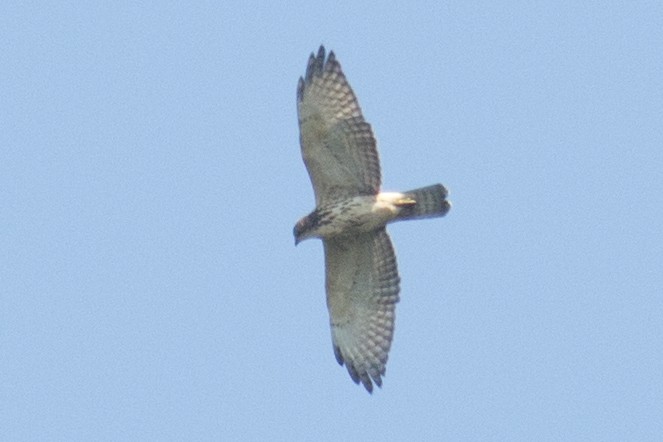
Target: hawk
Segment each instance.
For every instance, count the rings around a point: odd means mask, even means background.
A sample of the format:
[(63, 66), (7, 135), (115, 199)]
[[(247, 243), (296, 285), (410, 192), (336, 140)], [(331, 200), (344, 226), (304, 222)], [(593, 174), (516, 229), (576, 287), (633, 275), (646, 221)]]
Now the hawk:
[(308, 238), (319, 238), (323, 241), (326, 270), (326, 291), (334, 353), (339, 365), (345, 365), (353, 382), (361, 382), (368, 392), (372, 392), (374, 383), (381, 387), (394, 330), (395, 306), (399, 299), (400, 282), (394, 250), (385, 225), (395, 221), (444, 216), (450, 209), (446, 188), (439, 184), (405, 192), (380, 192), (381, 172), (376, 143), (370, 124), (364, 118), (357, 100), (332, 50), (326, 58), (322, 45), (316, 55), (311, 53), (304, 78), (300, 77), (297, 89), (297, 99), (301, 152), (314, 189), (316, 204), (315, 210), (297, 222), (294, 228), (295, 245)]

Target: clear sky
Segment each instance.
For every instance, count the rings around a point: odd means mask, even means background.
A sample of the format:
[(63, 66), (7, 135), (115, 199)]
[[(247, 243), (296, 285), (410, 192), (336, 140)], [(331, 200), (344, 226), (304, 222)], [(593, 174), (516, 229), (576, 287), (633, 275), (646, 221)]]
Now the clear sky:
[[(441, 2), (361, 3), (363, 2), (164, 2), (2, 2), (0, 18), (0, 439), (5, 440), (629, 440), (660, 440), (663, 425), (663, 4), (659, 2)], [(383, 388), (367, 395), (334, 360), (325, 302), (322, 245), (316, 240), (293, 246), (293, 223), (313, 208), (313, 193), (299, 152), (295, 91), (309, 54), (322, 43), (336, 53), (378, 138), (386, 190), (403, 190), (439, 182), (448, 186), (454, 206), (446, 218), (393, 225), (389, 229), (397, 251), (402, 284), (395, 336)]]

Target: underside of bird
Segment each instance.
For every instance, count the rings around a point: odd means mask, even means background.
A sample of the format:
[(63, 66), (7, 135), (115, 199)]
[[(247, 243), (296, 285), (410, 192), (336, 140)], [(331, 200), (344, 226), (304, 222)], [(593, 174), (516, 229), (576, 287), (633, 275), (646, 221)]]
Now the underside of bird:
[(339, 364), (345, 365), (352, 380), (372, 392), (374, 384), (381, 386), (393, 337), (396, 304), (399, 300), (400, 282), (394, 250), (385, 226), (391, 222), (444, 216), (450, 209), (446, 187), (437, 184), (405, 192), (381, 192), (381, 171), (376, 141), (371, 126), (364, 118), (358, 101), (332, 51), (327, 55), (322, 45), (317, 53), (310, 55), (305, 75), (299, 79), (297, 87), (297, 111), (299, 123), (301, 152), (315, 193), (316, 209), (297, 223), (293, 230), (295, 244), (310, 238), (322, 238), (325, 254), (327, 307), (329, 311), (334, 353)]

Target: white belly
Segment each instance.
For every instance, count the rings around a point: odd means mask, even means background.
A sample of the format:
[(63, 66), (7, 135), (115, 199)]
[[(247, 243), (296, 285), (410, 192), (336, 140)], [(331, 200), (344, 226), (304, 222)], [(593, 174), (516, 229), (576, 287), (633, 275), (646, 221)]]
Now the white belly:
[(368, 232), (381, 228), (397, 216), (399, 209), (386, 199), (373, 196), (359, 196), (351, 199), (339, 202), (320, 210), (324, 217), (330, 221), (322, 224), (317, 230), (317, 234), (322, 237), (330, 237), (350, 235), (356, 233)]

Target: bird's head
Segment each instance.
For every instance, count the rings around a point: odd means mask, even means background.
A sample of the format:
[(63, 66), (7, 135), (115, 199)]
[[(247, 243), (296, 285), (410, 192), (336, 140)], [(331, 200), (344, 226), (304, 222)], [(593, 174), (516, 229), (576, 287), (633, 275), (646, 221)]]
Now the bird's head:
[(295, 241), (295, 245), (306, 239), (316, 236), (315, 235), (314, 229), (315, 225), (315, 220), (313, 214), (307, 216), (300, 219), (295, 225), (293, 230), (293, 234)]

